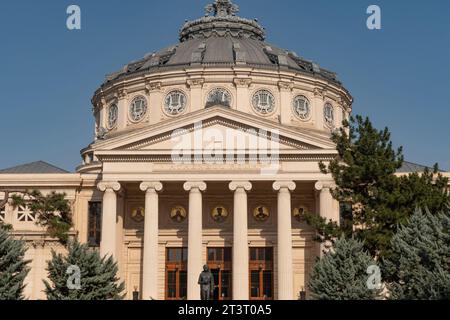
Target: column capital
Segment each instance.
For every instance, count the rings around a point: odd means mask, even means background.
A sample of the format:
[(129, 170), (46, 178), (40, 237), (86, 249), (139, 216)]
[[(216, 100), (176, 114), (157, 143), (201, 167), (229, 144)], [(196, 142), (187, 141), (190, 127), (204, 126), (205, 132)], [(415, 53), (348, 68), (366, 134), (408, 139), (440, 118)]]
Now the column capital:
[(236, 87), (244, 88), (248, 88), (251, 84), (252, 83), (252, 79), (250, 78), (234, 78), (233, 81)]
[(296, 189), (296, 183), (292, 181), (275, 181), (273, 184), (273, 188), (275, 191), (279, 191), (283, 188), (287, 188), (288, 190), (293, 191)]
[(245, 189), (243, 190), (248, 191), (252, 190), (252, 183), (248, 181), (233, 181), (229, 183), (229, 188), (231, 191), (235, 191), (240, 188)]
[(102, 181), (98, 183), (97, 187), (100, 191), (104, 192), (108, 190), (109, 190), (117, 192), (121, 189), (121, 186), (119, 182), (109, 181)]
[(332, 181), (317, 181), (315, 184), (315, 188), (317, 191), (321, 191), (325, 189), (331, 189), (336, 187), (335, 183)]
[(205, 182), (201, 181), (187, 181), (183, 186), (184, 190), (186, 191), (190, 191), (193, 189), (198, 189), (201, 191), (205, 191), (207, 188), (207, 186)]
[(145, 181), (140, 184), (140, 190), (145, 192), (154, 190), (152, 191), (158, 192), (162, 190), (163, 188), (163, 186), (161, 182), (157, 181), (148, 181), (150, 182)]

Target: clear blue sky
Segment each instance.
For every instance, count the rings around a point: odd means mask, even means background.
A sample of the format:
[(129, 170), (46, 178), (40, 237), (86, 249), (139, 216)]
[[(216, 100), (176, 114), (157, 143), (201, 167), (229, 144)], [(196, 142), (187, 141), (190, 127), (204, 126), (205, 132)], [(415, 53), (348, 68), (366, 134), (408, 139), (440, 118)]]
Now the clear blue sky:
[[(170, 0), (162, 1), (140, 0), (39, 0), (1, 0), (0, 5), (0, 169), (37, 160), (44, 160), (71, 171), (80, 163), (79, 150), (89, 144), (93, 137), (93, 122), (90, 99), (107, 74), (121, 68), (124, 64), (142, 57), (147, 53), (176, 43), (179, 28), (185, 20), (203, 16), (203, 7), (214, 0)], [(234, 0), (241, 7), (240, 16), (258, 19), (268, 30), (268, 41), (281, 47), (295, 51), (300, 55), (336, 72), (355, 98), (354, 111), (359, 114), (368, 115), (379, 128), (389, 126), (395, 145), (403, 145), (407, 160), (428, 165), (438, 162), (445, 169), (450, 170), (450, 0), (417, 1), (397, 0), (347, 0), (343, 1), (327, 0)], [(82, 31), (68, 31), (66, 27), (66, 7), (71, 4), (78, 4), (82, 10)], [(366, 27), (366, 9), (371, 4), (378, 4), (382, 10), (382, 31), (369, 31)]]

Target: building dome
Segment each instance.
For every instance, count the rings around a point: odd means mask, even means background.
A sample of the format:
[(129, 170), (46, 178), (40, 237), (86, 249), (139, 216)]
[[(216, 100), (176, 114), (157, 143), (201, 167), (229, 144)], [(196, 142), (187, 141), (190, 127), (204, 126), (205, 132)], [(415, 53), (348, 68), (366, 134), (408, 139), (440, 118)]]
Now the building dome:
[(266, 32), (257, 20), (250, 20), (236, 16), (239, 8), (229, 0), (217, 0), (207, 6), (205, 16), (196, 20), (185, 22), (180, 31), (179, 42), (175, 45), (146, 55), (141, 59), (125, 65), (122, 69), (107, 76), (105, 81), (95, 93), (92, 100), (95, 119), (95, 141), (81, 153), (85, 163), (95, 162), (94, 150), (102, 146), (100, 142), (150, 128), (167, 125), (178, 119), (217, 108), (227, 108), (233, 115), (244, 114), (265, 123), (261, 126), (276, 124), (329, 140), (330, 132), (339, 127), (350, 114), (353, 99), (334, 73), (320, 67), (315, 63), (300, 57), (294, 52), (286, 50), (265, 42)]
[(233, 4), (228, 0), (216, 0), (215, 3), (206, 7), (206, 15), (200, 19), (186, 22), (181, 29), (179, 37), (179, 43), (164, 49), (148, 54), (142, 59), (127, 64), (123, 69), (108, 76), (104, 85), (107, 85), (112, 82), (142, 74), (154, 73), (159, 71), (177, 68), (185, 68), (202, 66), (209, 67), (229, 67), (245, 65), (252, 68), (282, 69), (312, 75), (340, 85), (336, 73), (320, 68), (317, 64), (299, 57), (295, 52), (279, 48), (265, 41), (265, 29), (255, 20), (244, 19), (235, 15), (239, 10), (237, 5)]

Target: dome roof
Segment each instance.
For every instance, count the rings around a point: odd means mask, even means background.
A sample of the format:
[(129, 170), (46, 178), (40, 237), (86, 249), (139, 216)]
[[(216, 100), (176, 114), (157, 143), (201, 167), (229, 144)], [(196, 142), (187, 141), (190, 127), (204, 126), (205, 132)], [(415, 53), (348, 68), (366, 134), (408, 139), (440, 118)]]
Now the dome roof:
[(104, 86), (121, 79), (160, 71), (193, 67), (222, 67), (245, 66), (263, 69), (278, 69), (304, 73), (330, 81), (341, 86), (336, 74), (320, 67), (316, 64), (300, 57), (294, 52), (281, 49), (265, 42), (265, 29), (255, 20), (243, 19), (235, 15), (238, 11), (238, 7), (229, 0), (215, 0), (216, 3), (206, 6), (206, 15), (202, 18), (185, 23), (181, 30), (178, 44), (162, 50), (147, 55), (142, 59), (128, 64), (121, 70), (107, 76)]

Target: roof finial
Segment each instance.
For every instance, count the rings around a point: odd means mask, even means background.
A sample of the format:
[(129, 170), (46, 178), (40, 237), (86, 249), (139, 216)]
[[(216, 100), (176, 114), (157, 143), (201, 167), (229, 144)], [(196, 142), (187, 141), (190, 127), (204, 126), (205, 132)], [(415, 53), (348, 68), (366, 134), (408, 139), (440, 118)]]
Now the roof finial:
[(239, 11), (239, 7), (231, 2), (231, 0), (214, 0), (216, 1), (212, 4), (206, 6), (205, 11), (206, 9), (206, 15), (210, 15), (212, 14), (215, 16), (220, 17), (235, 16), (238, 11)]

